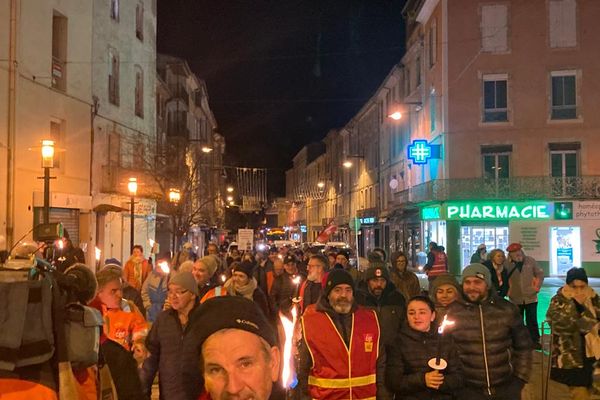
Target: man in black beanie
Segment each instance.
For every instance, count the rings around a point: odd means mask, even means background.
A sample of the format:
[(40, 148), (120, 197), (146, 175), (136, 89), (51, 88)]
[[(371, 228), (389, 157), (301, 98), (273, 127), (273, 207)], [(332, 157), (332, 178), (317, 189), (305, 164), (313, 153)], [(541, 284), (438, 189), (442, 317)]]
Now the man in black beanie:
[(376, 315), (374, 311), (357, 306), (354, 300), (354, 281), (347, 271), (340, 269), (334, 269), (328, 275), (323, 292), (314, 309), (309, 309), (301, 318), (303, 335), (300, 344), (300, 354), (297, 391), (300, 399), (355, 398), (380, 398), (385, 396), (384, 378), (385, 364), (384, 348)]
[(196, 331), (201, 354), (205, 387), (210, 395), (211, 399), (218, 400), (232, 398), (252, 398), (256, 400), (266, 400), (270, 398), (273, 390), (273, 382), (277, 382), (279, 374), (280, 353), (277, 343), (275, 331), (265, 316), (255, 303), (245, 298), (236, 296), (222, 296), (207, 300), (198, 310)]

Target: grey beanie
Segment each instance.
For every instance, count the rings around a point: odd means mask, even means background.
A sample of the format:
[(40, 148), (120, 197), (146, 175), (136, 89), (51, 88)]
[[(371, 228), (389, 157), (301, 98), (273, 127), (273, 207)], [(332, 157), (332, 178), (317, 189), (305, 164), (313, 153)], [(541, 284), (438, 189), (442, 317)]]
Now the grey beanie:
[(169, 284), (175, 284), (180, 286), (186, 290), (189, 291), (198, 297), (199, 291), (198, 286), (194, 277), (192, 273), (187, 271), (182, 271), (172, 275), (169, 281)]
[(218, 261), (214, 256), (210, 255), (206, 256), (205, 256), (198, 260), (208, 268), (209, 275), (211, 278), (215, 273), (218, 267)]
[(473, 263), (466, 267), (463, 271), (462, 278), (462, 283), (466, 277), (476, 277), (485, 281), (488, 287), (492, 287), (491, 274), (488, 268), (482, 264), (478, 263)]

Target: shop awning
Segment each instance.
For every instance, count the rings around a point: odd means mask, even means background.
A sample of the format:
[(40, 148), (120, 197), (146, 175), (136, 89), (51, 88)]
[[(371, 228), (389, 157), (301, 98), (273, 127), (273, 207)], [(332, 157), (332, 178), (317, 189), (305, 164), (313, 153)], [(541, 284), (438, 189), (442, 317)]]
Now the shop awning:
[(110, 204), (99, 204), (93, 208), (93, 211), (101, 213), (112, 212), (119, 212), (128, 211), (128, 209)]

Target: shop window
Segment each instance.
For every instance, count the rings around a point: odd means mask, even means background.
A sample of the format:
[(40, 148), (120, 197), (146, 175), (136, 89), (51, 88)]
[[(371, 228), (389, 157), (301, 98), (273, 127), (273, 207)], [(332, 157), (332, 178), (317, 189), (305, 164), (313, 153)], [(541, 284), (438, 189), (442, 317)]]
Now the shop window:
[(553, 275), (566, 275), (567, 271), (573, 267), (577, 267), (581, 266), (581, 227), (576, 227), (563, 226), (559, 227), (551, 227), (550, 232), (550, 273)]
[(509, 230), (508, 226), (480, 225), (473, 226), (461, 226), (461, 266), (463, 268), (470, 264), (471, 257), (475, 252), (480, 244), (485, 244), (488, 250), (498, 248), (503, 249), (507, 247), (509, 243)]
[(577, 86), (576, 71), (556, 71), (551, 73), (551, 120), (577, 119)]
[(504, 122), (508, 121), (508, 92), (507, 84), (508, 76), (505, 74), (496, 74), (492, 75), (483, 75), (483, 122)]

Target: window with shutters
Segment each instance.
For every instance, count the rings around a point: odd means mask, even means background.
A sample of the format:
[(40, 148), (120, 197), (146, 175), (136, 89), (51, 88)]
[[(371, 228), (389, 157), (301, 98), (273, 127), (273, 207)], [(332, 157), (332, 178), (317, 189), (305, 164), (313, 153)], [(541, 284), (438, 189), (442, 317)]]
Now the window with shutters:
[(114, 49), (109, 49), (108, 60), (109, 67), (108, 76), (108, 94), (109, 102), (114, 105), (119, 106), (119, 57), (117, 51)]
[(52, 54), (51, 77), (52, 88), (64, 91), (66, 90), (67, 58), (67, 39), (68, 19), (64, 16), (55, 11), (54, 12), (52, 18)]
[(135, 101), (135, 115), (141, 118), (145, 117), (144, 116), (144, 95), (143, 72), (140, 66), (135, 66), (135, 87), (134, 91)]
[(575, 47), (577, 44), (577, 5), (576, 0), (550, 0), (549, 3), (549, 43), (551, 48), (564, 48)]
[(576, 71), (553, 71), (551, 74), (551, 119), (553, 120), (578, 119), (577, 104), (577, 76)]
[(435, 18), (430, 25), (428, 46), (429, 48), (429, 66), (431, 67), (435, 65), (437, 58), (437, 24)]
[(496, 74), (492, 75), (483, 75), (483, 122), (504, 122), (508, 121), (508, 87), (507, 82), (508, 76), (505, 74)]
[(508, 34), (508, 6), (504, 4), (487, 4), (481, 6), (481, 43), (482, 51), (493, 53), (504, 53), (509, 51)]
[(143, 5), (142, 3), (138, 3), (136, 7), (136, 10), (135, 29), (136, 36), (139, 40), (143, 41), (144, 36), (143, 33), (143, 28), (144, 10)]
[(119, 20), (119, 0), (111, 0), (110, 3), (110, 18), (118, 22)]

